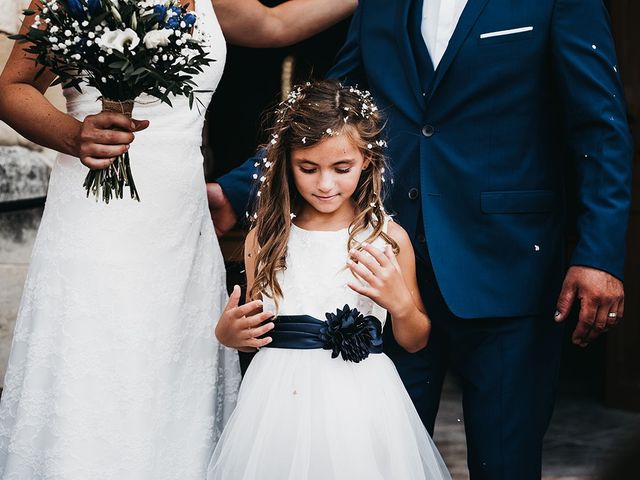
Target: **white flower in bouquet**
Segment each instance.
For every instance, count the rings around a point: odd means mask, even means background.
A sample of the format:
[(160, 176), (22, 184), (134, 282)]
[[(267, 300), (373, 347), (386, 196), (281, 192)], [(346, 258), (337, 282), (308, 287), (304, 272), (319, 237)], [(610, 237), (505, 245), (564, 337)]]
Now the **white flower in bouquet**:
[(170, 38), (173, 34), (173, 30), (169, 29), (162, 29), (160, 30), (152, 30), (146, 34), (143, 40), (144, 45), (149, 49), (154, 49), (159, 47), (163, 47), (168, 45), (170, 41)]
[(136, 32), (130, 28), (126, 28), (124, 31), (120, 29), (112, 31), (108, 30), (103, 33), (101, 37), (97, 38), (96, 42), (102, 50), (107, 51), (112, 49), (124, 54), (125, 49), (134, 50), (140, 42), (140, 40)]

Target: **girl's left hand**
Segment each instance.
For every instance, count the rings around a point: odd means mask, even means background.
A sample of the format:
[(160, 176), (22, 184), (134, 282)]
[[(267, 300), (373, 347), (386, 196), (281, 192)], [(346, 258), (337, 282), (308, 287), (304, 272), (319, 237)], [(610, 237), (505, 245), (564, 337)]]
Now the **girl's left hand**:
[(415, 308), (411, 294), (405, 283), (400, 267), (390, 245), (385, 246), (384, 252), (369, 244), (363, 242), (361, 251), (353, 249), (349, 252), (350, 258), (346, 263), (357, 278), (363, 282), (352, 281), (347, 284), (352, 290), (371, 299), (384, 308), (393, 316), (400, 315), (408, 308)]

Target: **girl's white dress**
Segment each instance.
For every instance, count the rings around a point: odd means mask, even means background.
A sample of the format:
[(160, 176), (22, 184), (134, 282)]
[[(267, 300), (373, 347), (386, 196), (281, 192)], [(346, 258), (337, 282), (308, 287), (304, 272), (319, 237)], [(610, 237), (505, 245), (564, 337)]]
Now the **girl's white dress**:
[[(237, 406), (213, 454), (207, 479), (214, 480), (386, 480), (450, 479), (446, 467), (422, 423), (391, 360), (384, 354), (371, 354), (359, 363), (345, 361), (340, 357), (333, 359), (329, 350), (318, 349), (304, 350), (273, 348), (262, 348), (255, 356), (242, 382)], [(348, 231), (309, 231), (293, 226), (289, 237), (285, 271), (279, 277), (284, 296), (279, 309), (279, 315), (309, 315), (325, 321), (325, 313), (348, 305), (366, 315), (372, 314), (384, 323), (386, 311), (369, 299), (356, 293), (345, 285), (354, 278), (346, 267)], [(264, 297), (265, 310), (275, 309), (272, 301)], [(373, 243), (382, 248), (382, 238)]]
[[(59, 154), (52, 172), (47, 202), (35, 245), (18, 317), (0, 407), (0, 479), (30, 480), (200, 480), (205, 478), (211, 450), (235, 404), (240, 377), (236, 352), (219, 346), (212, 332), (227, 299), (224, 265), (208, 210), (201, 152), (204, 113), (189, 109), (186, 97), (173, 99), (174, 108), (143, 95), (134, 108), (134, 118), (150, 119), (149, 129), (137, 133), (130, 150), (133, 173), (142, 202), (129, 199), (113, 200), (107, 205), (86, 197), (83, 182), (87, 169), (75, 158)], [(209, 36), (211, 54), (216, 61), (195, 79), (200, 89), (214, 91), (222, 74), (226, 51), (224, 39), (209, 0), (195, 1), (201, 32)], [(83, 92), (65, 91), (68, 111), (79, 120), (100, 110), (97, 91), (87, 88)], [(212, 93), (199, 96), (208, 105)]]

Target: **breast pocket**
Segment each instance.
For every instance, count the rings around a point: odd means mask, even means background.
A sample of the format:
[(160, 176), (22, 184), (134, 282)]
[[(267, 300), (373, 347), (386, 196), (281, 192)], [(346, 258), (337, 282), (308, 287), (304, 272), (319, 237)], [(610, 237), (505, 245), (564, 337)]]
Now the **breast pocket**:
[(478, 38), (478, 45), (481, 47), (489, 47), (489, 46), (515, 42), (522, 41), (529, 39), (534, 35), (534, 26), (523, 26), (519, 27), (488, 31), (480, 34)]

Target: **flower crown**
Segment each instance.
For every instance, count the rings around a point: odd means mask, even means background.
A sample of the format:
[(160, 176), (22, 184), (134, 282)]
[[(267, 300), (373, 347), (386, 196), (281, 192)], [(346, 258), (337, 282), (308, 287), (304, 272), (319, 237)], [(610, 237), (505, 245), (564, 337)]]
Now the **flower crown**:
[[(343, 118), (344, 123), (348, 123), (350, 115), (359, 116), (360, 118), (369, 119), (371, 115), (378, 111), (378, 107), (374, 102), (370, 91), (357, 89), (357, 86), (349, 86), (349, 92), (357, 95), (360, 105), (359, 110), (353, 110), (349, 107), (343, 107), (345, 114)], [(276, 124), (283, 123), (288, 112), (295, 107), (295, 105), (305, 98), (306, 91), (313, 83), (307, 82), (303, 85), (298, 85), (290, 91), (286, 99), (279, 103), (275, 111), (276, 119)], [(271, 133), (270, 145), (276, 145), (280, 136), (276, 133)], [(340, 134), (328, 127), (321, 135), (334, 136)], [(382, 148), (388, 147), (385, 140), (379, 140), (374, 143)], [(307, 137), (303, 137), (301, 141), (305, 145), (307, 142)], [(372, 149), (374, 144), (367, 144), (368, 149)], [(338, 84), (341, 89), (345, 88), (342, 84)]]

